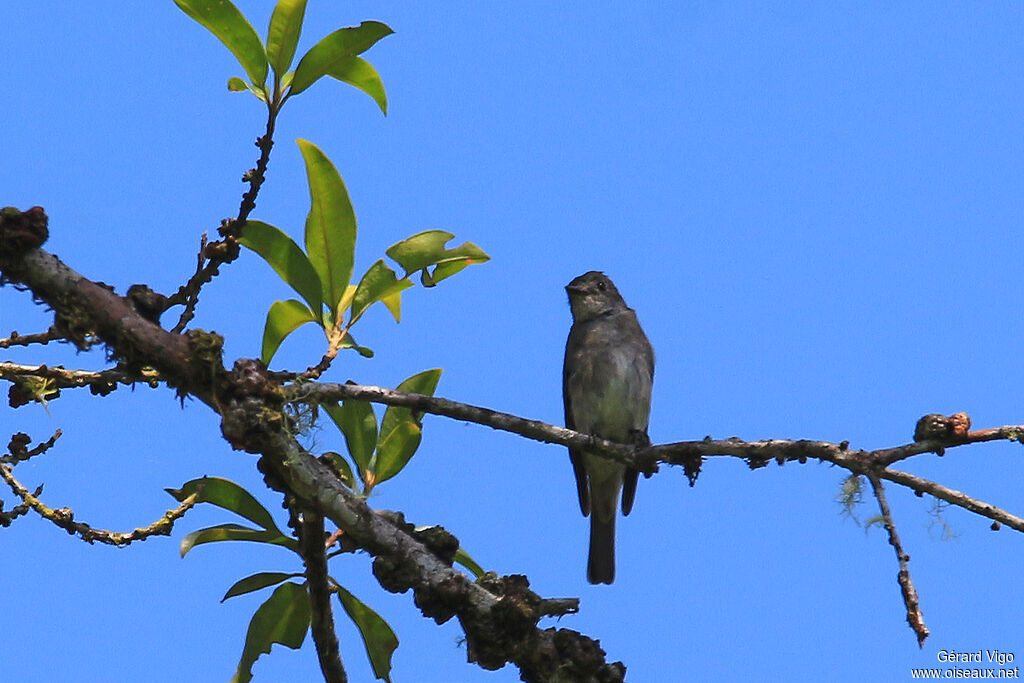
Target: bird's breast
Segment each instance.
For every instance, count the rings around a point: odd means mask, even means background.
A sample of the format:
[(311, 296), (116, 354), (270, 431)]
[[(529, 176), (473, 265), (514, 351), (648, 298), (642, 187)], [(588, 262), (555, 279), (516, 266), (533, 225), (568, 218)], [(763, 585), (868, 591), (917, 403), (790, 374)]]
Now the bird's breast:
[(644, 360), (623, 346), (595, 335), (595, 339), (586, 339), (584, 357), (575, 362), (573, 371), (567, 378), (567, 384), (572, 396), (572, 410), (574, 423), (577, 430), (620, 442), (629, 442), (632, 430), (647, 430), (652, 380)]

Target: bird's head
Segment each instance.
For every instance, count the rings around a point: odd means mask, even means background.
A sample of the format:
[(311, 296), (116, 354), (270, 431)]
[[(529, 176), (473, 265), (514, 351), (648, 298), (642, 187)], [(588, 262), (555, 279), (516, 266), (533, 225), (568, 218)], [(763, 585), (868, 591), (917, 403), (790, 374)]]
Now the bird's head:
[(609, 312), (626, 307), (625, 303), (614, 284), (604, 273), (597, 271), (590, 271), (573, 279), (565, 288), (568, 295), (572, 315), (575, 322), (584, 322), (598, 317)]

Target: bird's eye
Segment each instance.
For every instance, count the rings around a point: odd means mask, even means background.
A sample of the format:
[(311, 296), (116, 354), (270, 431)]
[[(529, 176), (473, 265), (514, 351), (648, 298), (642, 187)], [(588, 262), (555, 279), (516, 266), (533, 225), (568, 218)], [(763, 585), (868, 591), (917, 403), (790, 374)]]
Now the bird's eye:
[(601, 281), (600, 280), (597, 284), (597, 288), (602, 292), (606, 290), (606, 286), (605, 282)]

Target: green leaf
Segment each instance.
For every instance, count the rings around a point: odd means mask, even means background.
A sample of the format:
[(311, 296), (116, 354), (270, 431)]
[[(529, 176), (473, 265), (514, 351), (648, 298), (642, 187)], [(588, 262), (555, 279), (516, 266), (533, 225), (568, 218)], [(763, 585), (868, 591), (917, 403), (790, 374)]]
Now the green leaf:
[(290, 573), (268, 572), (261, 572), (242, 579), (233, 584), (221, 600), (223, 602), (230, 598), (265, 588), (283, 582), (290, 578), (302, 577), (302, 574)]
[(358, 345), (351, 334), (346, 333), (346, 334), (339, 347), (340, 349), (353, 348), (361, 355), (366, 358), (371, 358), (375, 355), (372, 349)]
[(390, 431), (379, 443), (376, 454), (371, 462), (372, 484), (376, 485), (397, 475), (405, 466), (418, 449), (422, 436), (422, 431), (419, 425), (413, 422), (402, 422)]
[(364, 603), (350, 593), (332, 578), (335, 590), (344, 609), (359, 630), (376, 678), (390, 683), (391, 658), (399, 643), (398, 638), (386, 621)]
[(378, 72), (370, 63), (359, 57), (351, 57), (340, 62), (328, 71), (327, 75), (352, 85), (370, 96), (377, 104), (385, 116), (387, 115), (387, 96), (382, 82)]
[(260, 221), (248, 220), (242, 230), (242, 235), (237, 242), (259, 254), (278, 274), (281, 278), (303, 297), (312, 312), (316, 312), (322, 310), (322, 287), (320, 279), (307, 256), (289, 236), (276, 227)]
[[(467, 242), (456, 248), (445, 250), (445, 244), (454, 238), (454, 234), (441, 230), (428, 230), (412, 236), (388, 248), (385, 253), (404, 268), (406, 277), (420, 270), (423, 286), (430, 287), (469, 265), (487, 261), (490, 257), (473, 243)], [(428, 267), (437, 265), (431, 273)]]
[(261, 358), (264, 364), (268, 366), (284, 338), (300, 326), (309, 322), (322, 323), (305, 304), (293, 299), (285, 301), (275, 301), (268, 310), (262, 342)]
[(484, 575), (485, 571), (481, 568), (479, 564), (474, 561), (464, 549), (460, 547), (456, 552), (454, 561), (467, 569), (478, 579)]
[(397, 292), (393, 294), (382, 298), (381, 301), (386, 306), (393, 316), (396, 322), (400, 322), (401, 314), (401, 292)]
[(374, 21), (364, 21), (357, 27), (342, 28), (325, 37), (305, 54), (296, 68), (290, 94), (294, 95), (301, 92), (345, 61), (366, 51), (382, 38), (394, 32), (389, 27), (382, 23)]
[(231, 77), (227, 84), (229, 91), (238, 92), (247, 90), (259, 99), (265, 102), (267, 101), (267, 96), (263, 86), (255, 86), (238, 77)]
[[(464, 258), (454, 260), (448, 260), (439, 264), (431, 274), (431, 278), (435, 284), (460, 271), (474, 263), (479, 263), (488, 259), (481, 260)], [(467, 243), (465, 246), (478, 249), (473, 243)]]
[[(398, 296), (404, 290), (414, 285), (407, 279), (399, 280), (392, 269), (386, 265), (383, 259), (378, 259), (366, 272), (361, 279), (355, 293), (349, 318), (350, 325), (362, 315), (369, 306), (376, 302)], [(397, 322), (400, 316), (392, 309), (392, 313)]]
[(334, 313), (343, 296), (352, 276), (356, 233), (356, 218), (346, 188), (338, 171), (325, 154), (313, 143), (299, 139), (298, 143), (305, 162), (312, 204), (306, 223), (305, 241), (307, 254), (322, 283), (324, 300)]
[(179, 489), (164, 489), (179, 502), (198, 492), (198, 502), (210, 503), (233, 512), (265, 529), (280, 532), (269, 512), (246, 490), (230, 480), (216, 477), (203, 477), (188, 481)]
[[(435, 391), (442, 373), (442, 369), (436, 368), (418, 373), (406, 379), (397, 387), (398, 391), (428, 395), (433, 395)], [(392, 430), (400, 424), (407, 422), (412, 422), (418, 425), (421, 421), (422, 413), (418, 411), (414, 413), (411, 409), (395, 406), (389, 406), (386, 410), (381, 424), (380, 435), (381, 440), (386, 439)]]
[(269, 24), (266, 50), (270, 64), (279, 78), (287, 72), (292, 62), (301, 30), (307, 2), (303, 0), (278, 0)]
[(187, 14), (214, 34), (234, 55), (245, 70), (254, 85), (264, 85), (268, 71), (267, 55), (257, 32), (232, 2), (228, 0), (175, 0), (176, 4)]
[(224, 524), (206, 528), (189, 533), (182, 539), (179, 550), (182, 558), (191, 550), (197, 546), (209, 543), (225, 541), (238, 541), (257, 542), (281, 546), (299, 553), (297, 540), (285, 536), (276, 530), (255, 529), (235, 524)]
[(273, 644), (281, 644), (293, 649), (300, 649), (310, 625), (310, 608), (306, 587), (292, 582), (288, 582), (278, 587), (273, 593), (255, 612), (249, 626), (241, 658), (233, 682), (246, 683), (252, 679), (252, 667), (260, 655), (270, 653)]
[(369, 466), (377, 441), (377, 422), (372, 406), (369, 402), (347, 399), (340, 404), (326, 405), (322, 406), (344, 436), (348, 450), (359, 470), (362, 478), (364, 472)]
[(355, 489), (355, 479), (350, 465), (347, 459), (337, 452), (330, 451), (323, 453), (323, 457), (328, 458), (330, 462), (337, 471), (336, 474), (339, 474), (342, 482), (351, 489)]
[[(397, 475), (405, 466), (418, 448), (422, 435), (420, 427), (422, 412), (390, 405), (385, 412), (379, 433), (377, 451), (370, 464), (370, 488)], [(433, 395), (443, 370), (437, 368), (418, 373), (406, 379), (396, 389), (400, 391), (429, 395)]]

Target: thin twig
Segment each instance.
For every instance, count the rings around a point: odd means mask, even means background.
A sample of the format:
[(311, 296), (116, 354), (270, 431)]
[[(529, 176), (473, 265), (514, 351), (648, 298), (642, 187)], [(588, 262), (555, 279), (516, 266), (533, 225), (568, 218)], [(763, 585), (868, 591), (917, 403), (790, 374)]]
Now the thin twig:
[(25, 335), (21, 335), (16, 331), (12, 331), (9, 337), (5, 338), (0, 338), (0, 348), (7, 348), (15, 346), (27, 346), (31, 344), (41, 344), (45, 345), (52, 341), (68, 341), (62, 333), (58, 332), (55, 326), (51, 326), (46, 332)]
[(971, 497), (959, 491), (945, 487), (935, 482), (901, 471), (886, 469), (878, 472), (879, 477), (907, 487), (919, 493), (926, 493), (944, 501), (993, 520), (1019, 531), (1024, 532), (1024, 519), (1009, 513), (991, 504)]
[(183, 516), (197, 502), (198, 494), (194, 494), (185, 499), (179, 507), (167, 511), (163, 516), (148, 526), (136, 529), (130, 532), (115, 532), (94, 528), (87, 524), (74, 521), (74, 515), (70, 508), (50, 509), (38, 497), (42, 491), (42, 486), (38, 487), (34, 493), (30, 491), (14, 478), (10, 466), (0, 464), (0, 476), (8, 485), (14, 493), (41, 516), (73, 535), (77, 535), (90, 544), (97, 542), (110, 545), (124, 546), (136, 541), (143, 540), (154, 535), (170, 535), (175, 522)]
[(280, 106), (269, 106), (266, 133), (255, 141), (261, 152), (255, 168), (248, 170), (242, 179), (250, 185), (243, 195), (237, 216), (231, 220), (225, 221), (218, 230), (224, 240), (206, 245), (205, 235), (199, 253), (197, 269), (188, 282), (166, 301), (167, 307), (184, 304), (184, 309), (171, 332), (179, 334), (193, 318), (201, 288), (218, 274), (220, 266), (234, 261), (239, 253), (237, 242), (248, 216), (256, 206), (256, 199), (264, 181), (273, 144), (273, 135)]
[(908, 565), (910, 558), (902, 546), (892, 518), (891, 512), (882, 483), (876, 474), (872, 473), (867, 476), (872, 485), (874, 494), (877, 500), (889, 541), (895, 552), (899, 564), (898, 581), (905, 606), (907, 622), (915, 633), (921, 649), (930, 632), (925, 624), (918, 597), (911, 578)]
[(28, 449), (28, 444), (31, 443), (31, 436), (20, 432), (12, 435), (7, 447), (9, 454), (4, 456), (0, 456), (0, 464), (16, 464), (20, 462), (26, 461), (32, 457), (39, 455), (48, 451), (62, 435), (62, 431), (58, 428), (51, 437), (46, 441), (42, 442), (32, 449)]
[(114, 384), (131, 385), (142, 381), (152, 386), (161, 381), (159, 373), (151, 368), (143, 369), (137, 372), (128, 372), (124, 367), (116, 367), (101, 371), (94, 371), (74, 369), (67, 369), (61, 366), (51, 366), (43, 365), (33, 366), (0, 361), (0, 379), (11, 381), (20, 381), (30, 377), (52, 380), (51, 387), (60, 389), (90, 386), (108, 388)]
[(329, 369), (333, 361), (337, 355), (337, 349), (334, 349), (333, 352), (326, 353), (317, 364), (309, 367), (303, 372), (296, 375), (295, 377), (314, 380), (319, 378), (325, 372)]
[[(9, 512), (2, 512), (3, 502), (0, 500), (0, 526), (4, 527), (8, 527), (19, 517), (26, 515), (31, 508), (27, 503), (22, 503), (16, 506)], [(41, 486), (35, 491), (35, 495), (39, 495), (42, 490)]]
[(943, 442), (938, 450), (934, 441), (926, 441), (916, 442), (895, 448), (883, 449), (873, 452), (873, 458), (876, 463), (885, 466), (890, 465), (898, 461), (926, 452), (941, 452), (946, 448), (968, 444), (999, 440), (1021, 441), (1024, 437), (1024, 425), (1011, 425), (1000, 427), (971, 431), (962, 437)]
[(547, 598), (541, 600), (538, 609), (539, 613), (548, 616), (560, 617), (570, 614), (575, 614), (579, 612), (579, 598)]
[(238, 214), (232, 226), (227, 226), (222, 232), (222, 237), (230, 235), (237, 238), (241, 233), (241, 229), (249, 214), (255, 209), (257, 196), (264, 181), (273, 144), (273, 136), (276, 124), (276, 117), (281, 108), (271, 105), (268, 109), (268, 117), (266, 130), (264, 135), (256, 140), (256, 145), (262, 150), (256, 166), (247, 175), (247, 179), (250, 185), (249, 189), (243, 194)]

